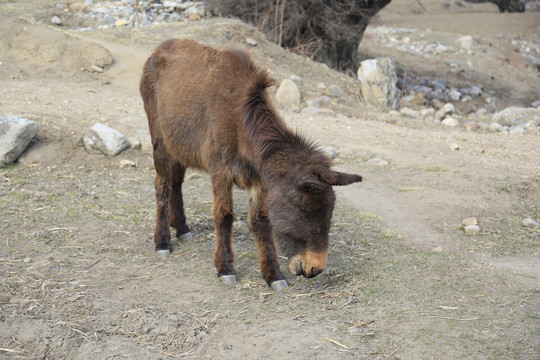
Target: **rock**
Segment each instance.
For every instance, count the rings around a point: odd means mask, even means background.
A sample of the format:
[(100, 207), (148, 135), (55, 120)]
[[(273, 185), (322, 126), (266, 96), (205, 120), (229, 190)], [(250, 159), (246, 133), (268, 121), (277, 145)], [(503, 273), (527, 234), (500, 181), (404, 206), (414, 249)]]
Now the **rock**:
[(101, 73), (103, 72), (103, 68), (97, 65), (93, 64), (92, 66), (91, 64), (90, 70), (92, 70), (92, 71), (97, 73)]
[(326, 89), (326, 87), (324, 83), (320, 82), (317, 85), (317, 89), (321, 91), (327, 90)]
[(130, 147), (126, 138), (119, 132), (103, 124), (97, 123), (84, 135), (84, 146), (89, 153), (101, 152), (108, 156), (114, 156)]
[(115, 27), (117, 28), (129, 25), (129, 22), (127, 20), (123, 19), (118, 19), (120, 20), (115, 21)]
[(540, 124), (540, 110), (532, 108), (525, 108), (512, 106), (504, 109), (501, 111), (493, 115), (492, 120), (499, 123), (504, 126), (510, 126), (522, 124), (530, 122), (534, 123), (536, 125)]
[(478, 225), (466, 225), (468, 226), (464, 226), (464, 232), (467, 234), (478, 234), (480, 229)]
[(51, 23), (55, 25), (60, 26), (62, 25), (62, 20), (57, 16), (55, 16), (51, 18)]
[(57, 162), (62, 156), (65, 152), (58, 143), (52, 143), (38, 142), (40, 143), (33, 144), (27, 147), (27, 148), (19, 157), (17, 161), (19, 164), (28, 165), (39, 163), (53, 163)]
[(258, 44), (258, 42), (254, 39), (250, 37), (247, 37), (246, 39), (246, 43), (249, 45), (253, 46), (257, 46)]
[(145, 154), (152, 155), (153, 153), (153, 147), (151, 139), (151, 137), (148, 130), (137, 130), (134, 135), (134, 137), (138, 139), (140, 143), (140, 147), (141, 151)]
[(441, 246), (438, 246), (434, 248), (431, 251), (434, 253), (442, 253), (443, 251), (443, 250)]
[(39, 124), (34, 121), (14, 116), (0, 117), (0, 169), (15, 162), (28, 146), (30, 142), (36, 134), (39, 128)]
[(249, 234), (250, 231), (248, 226), (245, 222), (241, 220), (238, 220), (233, 222), (233, 228), (234, 230), (243, 234)]
[(452, 89), (449, 94), (451, 100), (456, 101), (460, 100), (460, 99), (462, 95), (458, 90), (454, 89)]
[(460, 150), (460, 146), (459, 145), (455, 143), (451, 143), (449, 147), (450, 147), (451, 150)]
[(478, 225), (478, 222), (476, 218), (474, 217), (470, 217), (462, 220), (462, 224), (463, 226)]
[(515, 125), (517, 126), (514, 126), (509, 129), (509, 133), (515, 135), (520, 135), (525, 133), (525, 129), (520, 125)]
[(432, 108), (424, 108), (426, 109), (422, 109), (419, 111), (420, 115), (424, 118), (427, 118), (429, 116), (434, 116), (435, 114), (435, 110)]
[(504, 127), (500, 124), (497, 122), (492, 122), (488, 127), (489, 130), (495, 132), (502, 132), (504, 131)]
[(301, 99), (301, 95), (299, 90), (295, 82), (289, 79), (284, 79), (281, 83), (277, 91), (276, 96), (276, 102), (283, 107), (297, 111), (299, 110)]
[(442, 124), (449, 127), (455, 127), (459, 126), (459, 123), (455, 118), (451, 117), (446, 117), (443, 121), (442, 119)]
[(401, 115), (413, 118), (418, 118), (420, 114), (418, 111), (411, 109), (407, 107), (402, 107), (399, 112)]
[(139, 150), (141, 148), (141, 144), (140, 140), (136, 137), (134, 136), (128, 137), (128, 141), (131, 149)]
[(329, 87), (330, 92), (331, 90), (332, 95), (339, 98), (344, 96), (344, 93), (338, 85), (332, 84)]
[(130, 160), (126, 160), (128, 159), (124, 160), (121, 160), (119, 163), (119, 167), (121, 168), (136, 167), (136, 163)]
[(202, 20), (202, 16), (196, 13), (195, 13), (188, 15), (188, 21), (198, 21)]
[(399, 101), (399, 92), (396, 86), (397, 78), (394, 62), (391, 58), (386, 57), (384, 58), (370, 59), (362, 62), (358, 70), (358, 77), (362, 94), (367, 103), (377, 108), (382, 111), (397, 109)]
[(336, 148), (331, 146), (326, 146), (328, 147), (322, 147), (321, 149), (329, 156), (333, 159), (334, 159), (338, 156), (339, 152), (340, 151)]
[(308, 106), (303, 109), (302, 108), (301, 114), (307, 116), (313, 116), (322, 113), (322, 110), (314, 106)]
[(472, 49), (473, 42), (473, 38), (469, 35), (465, 35), (467, 36), (463, 36), (458, 39), (458, 42), (462, 50), (468, 51)]
[(302, 83), (302, 78), (300, 76), (296, 75), (292, 75), (291, 74), (290, 79), (294, 81), (295, 83), (300, 84)]
[(442, 108), (437, 111), (435, 115), (435, 119), (438, 121), (442, 121), (447, 115), (450, 115), (454, 113), (455, 112), (455, 108), (453, 104), (449, 103), (446, 103)]
[(385, 160), (378, 157), (374, 157), (366, 161), (367, 165), (378, 166), (382, 167), (388, 165), (388, 161)]
[(313, 99), (311, 99), (306, 101), (306, 104), (309, 106), (318, 107), (320, 105), (321, 101), (321, 99), (317, 98)]
[(531, 218), (527, 218), (522, 221), (523, 226), (529, 228), (536, 228), (540, 227), (540, 224), (536, 221)]

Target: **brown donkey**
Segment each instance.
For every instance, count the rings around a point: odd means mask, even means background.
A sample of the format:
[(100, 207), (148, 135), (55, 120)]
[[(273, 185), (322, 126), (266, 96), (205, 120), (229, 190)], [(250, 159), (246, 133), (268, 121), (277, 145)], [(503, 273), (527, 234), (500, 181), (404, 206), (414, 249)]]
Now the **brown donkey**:
[(219, 276), (225, 284), (234, 284), (236, 279), (231, 241), (231, 231), (233, 220), (233, 184), (249, 191), (249, 226), (256, 240), (262, 276), (272, 288), (279, 291), (288, 286), (280, 269), (274, 239), (282, 252), (290, 259), (289, 268), (293, 274), (312, 278), (324, 270), (327, 261), (329, 228), (335, 201), (332, 185), (346, 185), (363, 180), (361, 176), (337, 172), (331, 169), (331, 160), (313, 144), (287, 127), (272, 105), (266, 90), (272, 83), (267, 71), (254, 64), (247, 53), (239, 49), (217, 50), (190, 40), (174, 40), (163, 41), (145, 63), (140, 89), (149, 123), (156, 172), (155, 187), (157, 202), (157, 219), (154, 238), (159, 257), (169, 256), (171, 249), (169, 225), (175, 228), (177, 237), (185, 239), (192, 238), (186, 222), (181, 189), (187, 167), (208, 171), (211, 177), (213, 196), (213, 211), (217, 242), (214, 261)]

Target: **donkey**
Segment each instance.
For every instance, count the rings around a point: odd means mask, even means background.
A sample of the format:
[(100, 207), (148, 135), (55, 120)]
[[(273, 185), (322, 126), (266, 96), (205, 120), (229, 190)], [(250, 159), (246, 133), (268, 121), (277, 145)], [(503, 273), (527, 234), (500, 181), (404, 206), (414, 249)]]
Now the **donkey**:
[(176, 228), (176, 235), (180, 240), (192, 238), (186, 219), (183, 206), (182, 185), (186, 169), (191, 168), (207, 171), (211, 177), (213, 200), (213, 212), (217, 243), (214, 258), (218, 275), (224, 284), (236, 284), (231, 237), (233, 218), (233, 184), (248, 191), (249, 199), (248, 223), (256, 241), (262, 277), (277, 292), (288, 286), (279, 266), (275, 241), (280, 249), (290, 260), (289, 269), (293, 274), (314, 277), (323, 271), (327, 263), (329, 230), (335, 199), (332, 186), (363, 181), (360, 175), (342, 173), (331, 169), (331, 160), (318, 147), (301, 135), (289, 129), (273, 107), (266, 90), (273, 82), (267, 71), (255, 64), (248, 53), (239, 49), (218, 50), (190, 40), (172, 39), (160, 44), (144, 65), (140, 89), (149, 123), (156, 174), (155, 187), (157, 202), (157, 218), (154, 237), (156, 250), (159, 257), (167, 257), (171, 251), (171, 227)]

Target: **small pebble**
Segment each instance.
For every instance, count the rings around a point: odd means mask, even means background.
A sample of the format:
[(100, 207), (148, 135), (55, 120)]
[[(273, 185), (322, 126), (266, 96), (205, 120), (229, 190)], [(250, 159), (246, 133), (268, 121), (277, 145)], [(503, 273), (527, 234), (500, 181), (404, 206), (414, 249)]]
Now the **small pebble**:
[(478, 222), (476, 218), (474, 217), (470, 217), (468, 218), (464, 218), (462, 222), (463, 226), (476, 225), (478, 225)]
[(478, 234), (480, 229), (479, 226), (475, 225), (469, 225), (464, 227), (464, 230), (466, 234)]
[(136, 167), (136, 163), (130, 160), (121, 160), (119, 163), (119, 167), (122, 168), (132, 167)]
[(525, 218), (522, 223), (524, 227), (531, 228), (535, 228), (540, 227), (540, 224), (536, 221), (531, 218)]

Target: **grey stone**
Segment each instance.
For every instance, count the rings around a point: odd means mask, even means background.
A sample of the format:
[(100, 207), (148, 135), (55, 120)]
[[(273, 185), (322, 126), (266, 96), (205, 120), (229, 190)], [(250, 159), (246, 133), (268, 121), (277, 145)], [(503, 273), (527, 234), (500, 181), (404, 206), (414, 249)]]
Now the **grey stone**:
[(466, 225), (468, 226), (464, 226), (464, 230), (466, 234), (478, 234), (480, 230), (479, 226), (477, 225)]
[(375, 107), (380, 110), (385, 111), (397, 109), (400, 95), (396, 86), (397, 78), (394, 62), (391, 58), (386, 57), (384, 58), (370, 59), (362, 62), (358, 70), (358, 77), (362, 94), (367, 103)]
[(437, 111), (435, 115), (435, 119), (438, 121), (442, 121), (445, 117), (454, 113), (455, 112), (455, 108), (453, 104), (449, 103), (446, 103), (442, 108)]
[(129, 148), (129, 143), (125, 137), (119, 132), (103, 124), (99, 123), (93, 126), (84, 136), (84, 143), (86, 150), (90, 153), (96, 153), (96, 151), (103, 153), (108, 156), (114, 156)]
[(281, 83), (277, 91), (276, 96), (276, 102), (283, 107), (289, 109), (297, 111), (299, 110), (301, 99), (301, 95), (297, 85), (293, 80), (288, 79), (284, 79)]
[(503, 132), (504, 128), (502, 125), (497, 122), (493, 122), (489, 125), (488, 129), (491, 131), (496, 132)]
[(413, 118), (417, 118), (420, 117), (420, 113), (418, 111), (411, 109), (407, 107), (403, 107), (399, 111), (401, 115)]
[(497, 122), (504, 126), (510, 126), (522, 124), (532, 122), (535, 124), (540, 124), (540, 110), (532, 108), (525, 108), (512, 106), (504, 109), (501, 111), (493, 115), (492, 119)]
[(153, 152), (153, 147), (151, 139), (151, 137), (148, 130), (137, 130), (134, 135), (134, 137), (138, 139), (140, 143), (140, 147), (141, 151), (145, 154), (151, 155)]
[(463, 36), (458, 39), (458, 42), (462, 50), (468, 51), (472, 49), (473, 43), (473, 38), (469, 35), (465, 35), (467, 36)]
[(307, 116), (313, 116), (322, 113), (322, 110), (314, 106), (308, 106), (303, 109), (302, 108), (301, 114)]
[(258, 42), (254, 39), (250, 37), (247, 37), (246, 39), (246, 43), (252, 46), (257, 46), (258, 44)]
[(520, 125), (515, 125), (517, 126), (514, 126), (509, 129), (509, 133), (514, 135), (518, 135), (523, 134), (525, 133), (525, 129)]
[(540, 224), (536, 221), (531, 218), (527, 218), (523, 220), (522, 223), (523, 226), (529, 228), (536, 228), (540, 227)]
[(344, 95), (344, 93), (338, 85), (332, 84), (329, 87), (329, 89), (333, 95), (333, 96), (338, 97), (343, 97)]
[(449, 94), (450, 98), (454, 101), (459, 101), (462, 95), (458, 90), (454, 89), (452, 89)]
[(39, 129), (39, 124), (34, 121), (14, 116), (0, 118), (0, 168), (4, 167), (16, 161), (26, 148)]
[(55, 16), (51, 18), (51, 23), (55, 25), (60, 26), (62, 25), (62, 20), (57, 16)]
[(366, 162), (369, 165), (382, 167), (388, 165), (388, 161), (385, 160), (378, 157), (373, 157)]

